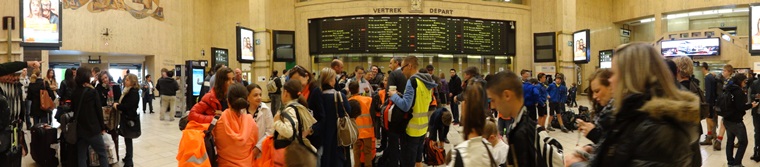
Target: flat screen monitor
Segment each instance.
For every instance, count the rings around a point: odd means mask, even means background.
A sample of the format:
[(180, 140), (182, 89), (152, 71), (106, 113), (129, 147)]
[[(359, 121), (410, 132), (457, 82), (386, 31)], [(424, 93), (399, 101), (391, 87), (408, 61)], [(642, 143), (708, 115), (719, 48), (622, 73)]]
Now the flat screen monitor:
[(750, 7), (750, 18), (749, 23), (750, 42), (749, 51), (754, 55), (760, 55), (760, 4), (752, 4)]
[(707, 38), (703, 39), (688, 39), (680, 40), (662, 41), (661, 46), (662, 55), (665, 56), (715, 56), (720, 55), (720, 38)]
[(251, 29), (239, 26), (237, 26), (237, 60), (240, 62), (249, 63), (254, 61), (254, 31)]
[(584, 64), (589, 62), (590, 60), (590, 31), (587, 29), (583, 30), (577, 31), (573, 34), (573, 47), (574, 52), (573, 59), (575, 63)]
[(21, 14), (21, 35), (22, 41), (21, 45), (27, 47), (35, 47), (43, 49), (50, 49), (57, 50), (61, 45), (61, 25), (62, 21), (61, 12), (61, 5), (59, 1), (55, 0), (46, 1), (32, 0), (21, 0), (20, 8)]
[[(192, 90), (193, 88), (192, 92), (193, 96), (199, 96), (202, 86), (203, 86), (202, 83), (204, 80), (204, 69), (202, 68), (193, 68), (192, 71), (192, 85), (193, 83)], [(196, 82), (199, 81), (201, 82)]]
[(612, 58), (613, 50), (601, 50), (603, 51), (599, 51), (599, 68), (611, 68), (612, 63), (611, 58)]

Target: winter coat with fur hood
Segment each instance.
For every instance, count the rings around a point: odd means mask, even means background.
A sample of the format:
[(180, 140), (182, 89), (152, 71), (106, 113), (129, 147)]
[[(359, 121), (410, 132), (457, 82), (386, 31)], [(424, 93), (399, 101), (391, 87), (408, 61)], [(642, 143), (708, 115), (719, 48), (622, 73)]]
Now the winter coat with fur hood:
[(678, 96), (683, 99), (671, 99), (656, 97), (646, 94), (632, 94), (625, 97), (620, 105), (614, 113), (615, 119), (611, 127), (605, 129), (607, 136), (596, 151), (597, 155), (592, 162), (592, 166), (661, 166), (666, 167), (691, 166), (693, 154), (700, 154), (692, 150), (691, 146), (699, 136), (695, 130), (700, 120), (699, 97), (688, 91), (678, 91)]

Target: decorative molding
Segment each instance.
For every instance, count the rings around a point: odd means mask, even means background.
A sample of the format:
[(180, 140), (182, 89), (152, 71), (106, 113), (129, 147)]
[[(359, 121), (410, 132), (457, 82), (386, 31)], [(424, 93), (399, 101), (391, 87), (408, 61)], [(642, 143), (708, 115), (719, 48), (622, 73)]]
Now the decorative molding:
[(62, 0), (63, 2), (64, 9), (78, 10), (81, 7), (85, 7), (92, 13), (98, 13), (110, 10), (126, 11), (130, 13), (131, 15), (137, 19), (142, 19), (148, 17), (152, 17), (163, 22), (164, 18), (163, 7), (160, 6), (160, 0), (131, 0), (131, 2), (124, 2), (130, 0)]

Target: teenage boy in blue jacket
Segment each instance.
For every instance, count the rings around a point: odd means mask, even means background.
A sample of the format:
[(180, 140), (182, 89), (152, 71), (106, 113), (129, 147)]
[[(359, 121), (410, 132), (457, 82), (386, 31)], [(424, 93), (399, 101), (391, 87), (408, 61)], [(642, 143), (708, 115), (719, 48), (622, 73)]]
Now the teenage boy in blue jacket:
[(547, 111), (547, 100), (548, 98), (547, 85), (545, 85), (546, 81), (546, 75), (543, 73), (539, 73), (537, 77), (538, 77), (538, 83), (533, 84), (539, 92), (539, 95), (537, 104), (538, 120), (538, 124), (542, 126), (546, 127), (545, 123), (546, 119)]
[[(555, 114), (561, 127), (561, 131), (567, 133), (568, 131), (564, 126), (562, 117), (561, 113), (564, 111), (564, 107), (563, 103), (567, 100), (567, 87), (566, 87), (562, 77), (555, 78), (555, 82), (550, 84), (547, 89), (549, 101), (550, 112), (549, 121), (548, 121), (550, 125)], [(547, 126), (547, 130), (554, 131), (554, 130), (551, 125)]]
[[(527, 110), (527, 114), (533, 121), (537, 121), (537, 108), (536, 106), (539, 100), (539, 90), (537, 89), (533, 89), (536, 87), (530, 82), (529, 78), (531, 74), (530, 71), (526, 70), (522, 70), (521, 72), (522, 80), (522, 87), (524, 99), (524, 106), (525, 106)], [(534, 79), (533, 79), (536, 83), (538, 81)]]

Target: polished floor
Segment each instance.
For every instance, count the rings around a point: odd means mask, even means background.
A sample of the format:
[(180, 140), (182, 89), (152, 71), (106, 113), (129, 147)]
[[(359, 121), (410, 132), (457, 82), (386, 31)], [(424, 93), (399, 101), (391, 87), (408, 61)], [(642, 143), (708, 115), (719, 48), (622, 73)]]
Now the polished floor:
[[(142, 114), (142, 136), (134, 140), (134, 158), (135, 166), (142, 167), (170, 167), (177, 166), (177, 162), (175, 158), (177, 153), (179, 141), (181, 137), (181, 132), (178, 128), (178, 119), (172, 122), (162, 121), (159, 120), (159, 113), (153, 114)], [(720, 167), (727, 166), (726, 163), (725, 141), (723, 141), (723, 151), (713, 151), (712, 147), (704, 146), (701, 147), (703, 166), (710, 167)], [(576, 145), (582, 145), (589, 144), (590, 141), (582, 137), (580, 139), (577, 131), (569, 133), (563, 133), (558, 131), (549, 133), (551, 136), (557, 138), (562, 144), (565, 149), (574, 149)], [(743, 165), (748, 166), (760, 166), (760, 164), (749, 159), (752, 153), (752, 148), (755, 147), (753, 134), (755, 127), (751, 124), (752, 118), (748, 113), (744, 118), (749, 137), (749, 145), (747, 151), (744, 156)], [(449, 132), (448, 137), (452, 144), (457, 144), (463, 141), (461, 133), (461, 127), (455, 126)], [(23, 166), (36, 166), (30, 155), (23, 158)], [(123, 140), (120, 139), (120, 149), (119, 147), (120, 158), (124, 158), (125, 150)], [(588, 106), (589, 102), (582, 95), (578, 104)], [(157, 112), (161, 102), (157, 99), (153, 104)], [(447, 144), (445, 149), (450, 150), (452, 145)], [(26, 133), (27, 141), (30, 141), (29, 133)], [(122, 166), (124, 165), (120, 162), (113, 166)], [(142, 111), (141, 105), (139, 110)], [(702, 124), (705, 124), (703, 120)]]

